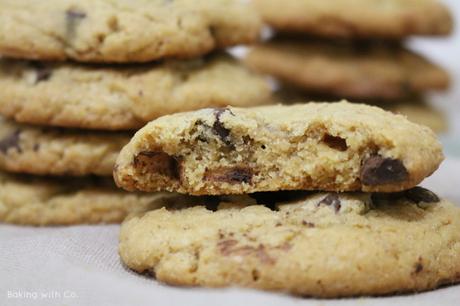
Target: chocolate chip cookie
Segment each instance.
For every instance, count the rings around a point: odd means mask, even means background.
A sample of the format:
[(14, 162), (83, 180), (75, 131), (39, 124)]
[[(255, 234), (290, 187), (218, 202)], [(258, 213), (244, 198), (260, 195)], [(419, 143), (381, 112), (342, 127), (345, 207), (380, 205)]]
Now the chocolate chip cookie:
[(0, 113), (21, 122), (46, 125), (110, 130), (133, 129), (140, 128), (147, 122), (162, 115), (207, 107), (221, 107), (229, 105), (246, 106), (265, 104), (270, 100), (271, 90), (266, 82), (261, 76), (251, 73), (234, 59), (225, 54), (218, 54), (204, 58), (185, 61), (174, 61), (141, 65), (121, 66), (91, 66), (66, 63), (60, 64), (7, 60), (0, 60)]
[(163, 193), (153, 194), (127, 193), (116, 188), (111, 179), (91, 177), (83, 178), (49, 178), (20, 175), (13, 175), (0, 172), (0, 222), (28, 225), (42, 226), (49, 225), (65, 225), (107, 223), (119, 223), (130, 213), (144, 211), (148, 209), (155, 209), (164, 206), (172, 195)]
[(1, 0), (0, 5), (0, 54), (10, 57), (47, 60), (71, 60), (87, 62), (145, 62), (165, 58), (191, 58), (203, 55), (214, 49), (253, 42), (258, 39), (261, 22), (257, 14), (248, 7), (236, 1), (228, 0), (176, 0), (172, 1), (158, 0), (53, 0), (47, 1), (31, 0)]
[(447, 201), (439, 199), (434, 193), (419, 187), (395, 194), (292, 192), (257, 194), (246, 196), (219, 197), (203, 200), (201, 205), (191, 202), (191, 207), (183, 208), (188, 203), (183, 200), (176, 201), (183, 207), (168, 207), (131, 216), (122, 224), (119, 249), (122, 260), (128, 267), (138, 272), (151, 274), (159, 281), (175, 285), (219, 287), (239, 286), (286, 292), (305, 296), (326, 297), (342, 297), (364, 295), (377, 295), (406, 292), (417, 292), (460, 281), (460, 209)]
[(418, 93), (430, 90), (446, 90), (449, 85), (449, 75), (445, 70), (417, 54), (396, 43), (372, 42), (328, 41), (315, 39), (299, 40), (283, 37), (254, 47), (246, 58), (246, 63), (256, 70), (273, 76), (284, 82), (298, 86), (313, 93), (326, 94), (357, 99), (370, 98), (399, 99)]
[(0, 168), (8, 171), (44, 175), (66, 175), (79, 176), (91, 174), (105, 176), (111, 176), (115, 161), (122, 147), (128, 143), (132, 133), (98, 132), (87, 133), (83, 131), (49, 127), (34, 126), (16, 123), (12, 121), (0, 119)]
[(278, 30), (289, 32), (293, 31), (328, 37), (367, 38), (381, 37), (395, 39), (402, 38), (412, 35), (446, 35), (452, 32), (453, 26), (453, 19), (449, 11), (439, 0), (356, 0), (352, 1), (346, 0), (330, 0), (326, 1), (304, 0), (254, 0), (255, 6), (266, 22)]
[(410, 122), (403, 116), (384, 111), (380, 108), (344, 102), (334, 103), (310, 103), (287, 106), (280, 105), (251, 108), (232, 108), (208, 109), (166, 116), (151, 122), (139, 131), (121, 152), (114, 168), (114, 176), (118, 186), (130, 190), (157, 191), (163, 190), (200, 195), (239, 194), (266, 191), (291, 190), (359, 191), (384, 192), (400, 191), (413, 187), (436, 170), (443, 159), (442, 148), (433, 132), (428, 128)]

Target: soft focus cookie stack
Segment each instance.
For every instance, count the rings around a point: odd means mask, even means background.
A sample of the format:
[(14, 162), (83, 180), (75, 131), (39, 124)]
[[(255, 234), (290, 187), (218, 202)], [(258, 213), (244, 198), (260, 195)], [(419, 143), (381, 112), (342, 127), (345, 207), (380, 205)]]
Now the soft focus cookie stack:
[(205, 1), (121, 0), (113, 1), (95, 0), (87, 1), (65, 0), (40, 1), (16, 0), (1, 0), (0, 5), (0, 88), (0, 114), (4, 116), (0, 122), (0, 168), (12, 174), (0, 173), (0, 221), (32, 225), (71, 224), (121, 221), (128, 212), (143, 210), (157, 203), (156, 199), (162, 195), (126, 193), (116, 189), (111, 176), (116, 157), (133, 133), (147, 122), (162, 115), (205, 107), (216, 107), (229, 105), (246, 106), (264, 104), (269, 99), (270, 91), (263, 78), (250, 72), (222, 50), (233, 45), (251, 43), (258, 39), (261, 23), (255, 13), (237, 1), (221, 0)]
[(368, 105), (340, 102), (336, 103), (311, 103), (243, 108), (206, 109), (161, 117), (142, 128), (121, 151), (114, 169), (115, 183), (129, 191), (178, 192), (188, 195), (169, 195), (165, 207), (132, 215), (124, 221), (121, 228), (119, 252), (124, 263), (130, 268), (140, 273), (149, 273), (160, 281), (176, 285), (221, 287), (234, 285), (320, 297), (339, 297), (421, 291), (460, 281), (460, 209), (432, 192), (416, 185), (437, 169), (443, 158), (442, 149), (434, 133), (428, 128), (411, 122), (404, 117)]
[(402, 113), (415, 122), (426, 125), (439, 132), (447, 128), (443, 115), (425, 101), (424, 93), (433, 90), (446, 90), (449, 84), (449, 76), (444, 70), (429, 60), (405, 47), (402, 40), (414, 36), (444, 36), (450, 34), (454, 25), (449, 10), (437, 0), (386, 0), (382, 1), (368, 0), (332, 0), (326, 1), (304, 0), (251, 0), (264, 20), (276, 33), (274, 38), (252, 49), (247, 58), (247, 65), (275, 77), (283, 84), (279, 99), (283, 101), (297, 101), (311, 98), (334, 101), (338, 98), (347, 98), (353, 101), (369, 103), (397, 113)]

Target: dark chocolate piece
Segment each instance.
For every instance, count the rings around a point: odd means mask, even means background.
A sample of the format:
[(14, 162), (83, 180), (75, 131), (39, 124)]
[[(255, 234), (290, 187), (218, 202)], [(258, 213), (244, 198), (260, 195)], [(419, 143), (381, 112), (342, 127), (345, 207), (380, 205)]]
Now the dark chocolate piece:
[(407, 170), (404, 165), (400, 160), (388, 158), (385, 158), (379, 155), (372, 155), (364, 161), (362, 165), (360, 177), (361, 181), (364, 185), (368, 185), (372, 186), (377, 185), (381, 185), (401, 182), (407, 179), (409, 175)]
[(156, 152), (144, 151), (136, 155), (134, 159), (134, 164), (135, 168), (144, 169), (148, 172), (152, 172), (157, 173), (161, 175), (167, 176), (173, 179), (180, 179), (180, 164), (177, 159), (163, 152)]
[(422, 187), (417, 186), (404, 192), (405, 197), (414, 202), (418, 204), (422, 202), (429, 203), (437, 203), (441, 200), (440, 199), (437, 195), (429, 190)]

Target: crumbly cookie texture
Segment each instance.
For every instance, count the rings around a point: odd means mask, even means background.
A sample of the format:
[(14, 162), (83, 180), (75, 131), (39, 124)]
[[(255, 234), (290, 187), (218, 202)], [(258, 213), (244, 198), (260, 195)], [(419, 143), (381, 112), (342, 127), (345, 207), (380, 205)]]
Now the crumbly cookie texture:
[(49, 1), (31, 0), (1, 0), (0, 5), (0, 53), (10, 57), (47, 60), (71, 60), (87, 62), (145, 62), (165, 58), (191, 58), (203, 55), (215, 49), (241, 44), (251, 43), (258, 40), (261, 22), (257, 14), (247, 6), (232, 0), (176, 0), (172, 1), (156, 0), (53, 0)]
[(124, 263), (130, 268), (141, 273), (148, 272), (162, 282), (177, 285), (221, 287), (235, 285), (319, 297), (339, 297), (363, 295), (375, 295), (428, 290), (441, 285), (460, 281), (460, 209), (425, 189), (419, 187), (398, 194), (334, 193), (302, 193), (262, 194), (216, 198), (210, 202), (189, 208), (164, 208), (128, 217), (121, 226), (119, 252)]
[(387, 0), (383, 1), (377, 0), (332, 0), (326, 1), (304, 0), (254, 0), (255, 6), (266, 22), (278, 30), (290, 32), (294, 31), (329, 37), (348, 37), (373, 38), (377, 37), (390, 38), (401, 38), (413, 35), (446, 35), (451, 33), (453, 29), (453, 19), (449, 11), (439, 0)]
[(330, 42), (322, 40), (304, 40), (296, 41), (291, 38), (275, 38), (271, 41), (252, 48), (245, 60), (248, 66), (260, 72), (272, 75), (284, 82), (296, 85), (304, 89), (321, 94), (327, 94), (352, 98), (378, 98), (395, 99), (405, 97), (414, 93), (432, 90), (443, 90), (448, 88), (450, 80), (448, 74), (445, 70), (421, 56), (398, 45), (380, 42), (356, 42), (342, 41)]
[(86, 66), (67, 63), (59, 64), (6, 60), (0, 60), (0, 113), (21, 122), (69, 127), (102, 129), (109, 130), (132, 129), (140, 128), (147, 122), (160, 116), (181, 111), (187, 111), (207, 107), (220, 107), (231, 105), (244, 107), (265, 104), (270, 100), (271, 90), (264, 78), (250, 72), (234, 59), (225, 54), (218, 54), (206, 58), (184, 61), (173, 61), (137, 66)]
[(197, 195), (239, 194), (263, 191), (293, 190), (362, 191), (392, 192), (411, 188), (435, 171), (443, 159), (442, 148), (433, 132), (428, 128), (410, 122), (405, 117), (387, 112), (375, 107), (345, 102), (333, 103), (310, 103), (287, 106), (280, 105), (251, 108), (238, 108), (208, 109), (166, 116), (153, 121), (137, 132), (128, 145), (123, 148), (114, 167), (114, 176), (118, 186), (130, 190), (157, 191), (164, 190)]
[(92, 174), (111, 177), (116, 159), (123, 146), (127, 144), (131, 136), (131, 133), (99, 132), (86, 132), (79, 130), (72, 130), (57, 128), (26, 125), (7, 120), (0, 120), (0, 168), (8, 171), (44, 175), (66, 175), (79, 176)]
[(140, 212), (150, 209), (154, 209), (164, 206), (173, 195), (162, 193), (152, 194), (126, 193), (116, 188), (110, 179), (102, 178), (80, 178), (76, 179), (64, 178), (58, 179), (0, 173), (0, 222), (37, 226), (54, 225), (66, 225), (108, 223), (119, 223), (130, 213)]

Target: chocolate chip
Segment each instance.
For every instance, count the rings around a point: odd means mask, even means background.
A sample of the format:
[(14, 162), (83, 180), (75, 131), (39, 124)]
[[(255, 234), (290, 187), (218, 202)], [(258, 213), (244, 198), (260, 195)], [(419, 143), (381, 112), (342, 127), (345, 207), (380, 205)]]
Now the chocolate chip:
[(246, 167), (233, 167), (235, 168), (229, 167), (231, 168), (222, 168), (206, 172), (204, 176), (205, 180), (211, 181), (226, 182), (231, 184), (246, 183), (251, 183), (252, 179), (253, 173), (251, 169)]
[(361, 170), (360, 178), (362, 183), (365, 185), (378, 185), (401, 182), (407, 179), (409, 175), (404, 165), (401, 161), (397, 159), (385, 158), (379, 155), (372, 155), (364, 161)]
[(217, 109), (214, 111), (215, 121), (212, 128), (214, 133), (219, 136), (220, 139), (227, 145), (231, 145), (230, 134), (230, 130), (224, 127), (223, 123), (220, 120), (221, 117), (223, 113), (228, 112), (232, 115), (234, 114), (227, 108), (223, 108), (221, 109)]
[(6, 152), (11, 148), (15, 148), (21, 154), (22, 150), (20, 146), (20, 136), (21, 130), (17, 130), (5, 138), (1, 140), (0, 141), (0, 151), (4, 154), (8, 153)]
[(341, 207), (341, 202), (339, 197), (338, 194), (334, 193), (330, 193), (318, 203), (318, 206), (322, 204), (323, 204), (334, 207), (334, 208), (336, 212), (340, 211)]
[(434, 193), (429, 190), (422, 187), (415, 187), (411, 189), (404, 192), (405, 197), (410, 200), (418, 204), (422, 202), (427, 203), (438, 203), (440, 200), (438, 196)]
[(180, 165), (177, 159), (163, 152), (158, 152), (144, 151), (135, 156), (134, 161), (134, 167), (140, 169), (169, 177), (173, 179), (180, 179)]
[(36, 152), (40, 150), (40, 144), (36, 143), (35, 145), (34, 143), (33, 150), (34, 151)]
[(220, 197), (218, 196), (205, 196), (203, 199), (204, 204), (206, 208), (206, 209), (210, 210), (214, 212), (217, 211), (219, 205), (221, 201)]
[(66, 14), (66, 35), (69, 39), (73, 39), (75, 35), (76, 29), (76, 28), (82, 20), (86, 18), (86, 13), (81, 11), (77, 9), (70, 9), (65, 12)]
[(40, 82), (49, 80), (52, 74), (52, 70), (48, 67), (46, 67), (43, 63), (37, 62), (31, 62), (30, 61), (29, 66), (33, 68), (35, 72), (35, 81), (34, 83), (36, 84)]
[(325, 144), (331, 148), (342, 152), (347, 150), (348, 148), (347, 144), (345, 139), (342, 138), (337, 136), (333, 136), (328, 134), (325, 134), (322, 140)]

